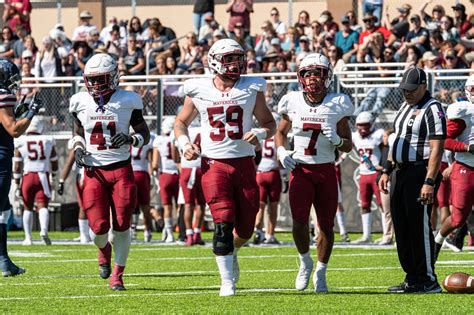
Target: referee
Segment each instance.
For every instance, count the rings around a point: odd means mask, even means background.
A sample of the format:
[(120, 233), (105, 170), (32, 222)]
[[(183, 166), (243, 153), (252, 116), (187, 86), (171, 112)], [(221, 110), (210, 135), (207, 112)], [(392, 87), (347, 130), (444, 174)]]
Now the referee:
[(430, 219), (433, 201), (441, 178), (439, 171), (441, 159), (444, 149), (444, 141), (446, 137), (446, 122), (445, 113), (440, 103), (431, 96), (427, 89), (427, 80), (426, 73), (418, 67), (410, 67), (404, 74), (399, 87), (403, 91), (404, 101), (395, 118), (394, 125), (395, 140), (388, 161), (384, 167), (379, 183), (380, 190), (384, 193), (388, 193), (387, 184), (391, 181), (390, 197), (391, 211), (395, 233), (397, 249), (400, 263), (406, 274), (404, 282), (397, 286), (390, 287), (387, 291), (395, 293), (438, 293), (442, 291), (434, 271), (434, 239), (431, 228)]

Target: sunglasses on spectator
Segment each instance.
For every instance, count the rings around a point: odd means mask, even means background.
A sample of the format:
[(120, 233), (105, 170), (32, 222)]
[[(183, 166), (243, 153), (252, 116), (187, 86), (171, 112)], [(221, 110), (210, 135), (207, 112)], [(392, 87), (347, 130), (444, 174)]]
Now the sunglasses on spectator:
[(31, 57), (22, 57), (22, 59), (26, 60), (31, 59), (33, 58)]
[(136, 21), (135, 21), (130, 24), (134, 25), (140, 25), (140, 23)]
[(335, 52), (338, 50), (334, 49), (329, 49), (328, 52)]
[(188, 36), (185, 38), (190, 39), (194, 39), (197, 37), (193, 36)]
[(318, 25), (312, 25), (311, 28), (314, 29), (321, 27)]
[(275, 16), (280, 15), (276, 12), (273, 12), (272, 11), (271, 16)]
[(13, 34), (9, 31), (3, 31), (2, 34)]
[(393, 54), (393, 52), (391, 51), (384, 51), (384, 54), (389, 55)]
[(373, 20), (371, 19), (366, 19), (362, 21), (365, 23), (373, 23)]
[(420, 20), (415, 18), (414, 20), (413, 18), (409, 20), (411, 21), (409, 22), (415, 23), (420, 22)]
[(454, 60), (457, 58), (454, 56), (448, 56), (444, 58), (447, 60)]

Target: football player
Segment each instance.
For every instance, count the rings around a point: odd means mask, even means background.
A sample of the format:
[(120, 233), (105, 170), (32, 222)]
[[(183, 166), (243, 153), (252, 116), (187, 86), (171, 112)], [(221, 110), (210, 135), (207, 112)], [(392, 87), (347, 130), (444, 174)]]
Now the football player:
[(13, 173), (16, 183), (19, 187), (21, 178), (21, 182), (20, 195), (22, 196), (24, 205), (23, 220), (23, 226), (25, 233), (25, 238), (22, 245), (32, 245), (33, 210), (35, 201), (38, 213), (40, 225), (40, 237), (46, 245), (51, 245), (51, 241), (48, 235), (49, 217), (48, 203), (51, 197), (51, 184), (49, 178), (50, 173), (54, 179), (58, 170), (58, 159), (55, 147), (55, 141), (53, 137), (48, 135), (42, 135), (44, 128), (44, 122), (36, 115), (27, 130), (26, 135), (22, 136), (15, 140), (14, 164)]
[[(246, 69), (246, 54), (238, 43), (230, 39), (221, 39), (213, 44), (208, 54), (209, 68), (216, 74), (211, 78), (192, 79), (185, 81), (184, 90), (187, 96), (183, 107), (176, 120), (174, 131), (180, 147), (184, 149), (184, 157), (190, 161), (202, 156), (202, 185), (205, 199), (210, 208), (215, 227), (213, 238), (213, 249), (221, 278), (220, 296), (231, 296), (236, 294), (235, 284), (239, 279), (239, 270), (237, 256), (238, 250), (251, 238), (255, 224), (255, 218), (259, 208), (259, 193), (255, 175), (255, 164), (253, 158), (255, 154), (254, 146), (261, 140), (272, 137), (275, 131), (275, 120), (266, 105), (264, 93), (266, 84), (263, 79), (255, 77), (241, 77)], [(200, 115), (201, 125), (201, 152), (197, 145), (192, 143), (189, 137), (188, 127), (197, 115)], [(252, 129), (252, 116), (256, 117), (261, 128)]]
[(16, 266), (9, 257), (7, 249), (7, 224), (13, 211), (9, 199), (9, 193), (11, 185), (12, 171), (12, 159), (14, 152), (14, 143), (13, 138), (17, 138), (23, 134), (29, 126), (32, 119), (38, 112), (42, 105), (40, 101), (35, 98), (28, 104), (21, 104), (14, 110), (17, 100), (18, 89), (20, 84), (21, 78), (18, 68), (9, 60), (5, 58), (0, 58), (0, 268), (4, 277), (15, 276), (24, 273), (26, 269)]
[(378, 171), (382, 170), (382, 166), (380, 166), (381, 150), (380, 148), (383, 141), (384, 129), (373, 130), (374, 116), (369, 112), (361, 112), (356, 118), (356, 131), (352, 133), (352, 138), (354, 146), (360, 157), (359, 178), (359, 187), (361, 207), (361, 214), (363, 231), (363, 235), (358, 239), (354, 241), (354, 244), (363, 244), (372, 243), (371, 228), (372, 224), (371, 209), (372, 196), (375, 195), (377, 203), (381, 207), (381, 199), (379, 190), (376, 182)]
[[(74, 119), (74, 146), (76, 165), (85, 168), (83, 199), (83, 207), (89, 221), (91, 237), (98, 248), (99, 273), (101, 278), (106, 279), (110, 277), (109, 287), (113, 290), (125, 290), (122, 278), (130, 248), (130, 232), (131, 216), (137, 200), (137, 189), (134, 180), (131, 162), (130, 146), (141, 147), (149, 142), (150, 134), (142, 113), (143, 105), (140, 96), (134, 92), (118, 89), (119, 76), (117, 62), (108, 54), (96, 54), (87, 61), (84, 71), (84, 79), (87, 91), (77, 93), (71, 97), (69, 110)], [(114, 239), (115, 264), (112, 272), (111, 263), (112, 246), (108, 241), (109, 227), (112, 220), (112, 232)], [(129, 135), (130, 126), (135, 130), (135, 135)]]
[[(278, 106), (278, 110), (282, 118), (275, 137), (279, 160), (286, 169), (291, 170), (289, 198), (293, 221), (293, 236), (300, 258), (300, 266), (295, 285), (298, 290), (306, 290), (313, 268), (314, 264), (309, 252), (310, 238), (308, 222), (312, 204), (315, 208), (319, 227), (319, 234), (317, 242), (317, 250), (318, 260), (314, 277), (315, 292), (327, 292), (326, 277), (326, 271), (334, 241), (333, 227), (338, 201), (338, 187), (335, 166), (335, 148), (343, 152), (349, 152), (352, 148), (352, 139), (347, 117), (353, 114), (354, 108), (348, 96), (343, 94), (329, 92), (329, 88), (332, 82), (332, 66), (327, 57), (317, 52), (306, 56), (302, 61), (297, 72), (297, 76), (303, 91), (290, 92), (281, 99)], [(294, 135), (294, 151), (286, 150), (287, 134), (292, 127)]]
[[(260, 194), (260, 209), (256, 218), (256, 234), (254, 238), (254, 244), (264, 243), (267, 244), (280, 244), (274, 234), (277, 221), (277, 215), (278, 205), (282, 189), (282, 183), (280, 175), (280, 166), (277, 158), (274, 137), (273, 137), (260, 141), (261, 155), (261, 159), (258, 165), (256, 178)], [(265, 231), (265, 235), (263, 235), (262, 229), (264, 221), (264, 213), (268, 202), (269, 217), (268, 226)], [(277, 113), (272, 113), (277, 124), (279, 123), (280, 117)]]
[[(206, 204), (201, 183), (202, 176), (201, 167), (201, 158), (199, 157), (194, 160), (188, 160), (183, 156), (184, 152), (182, 148), (180, 148), (181, 159), (180, 160), (181, 164), (180, 185), (184, 200), (184, 221), (186, 229), (186, 235), (185, 246), (198, 245), (204, 245), (201, 235), (201, 228), (203, 221)], [(195, 118), (192, 122), (188, 129), (190, 141), (200, 149), (201, 142), (200, 123), (199, 119)], [(173, 132), (170, 138), (175, 139)]]
[(455, 159), (450, 176), (452, 189), (455, 193), (451, 194), (451, 215), (446, 218), (435, 238), (435, 262), (445, 239), (454, 229), (459, 228), (466, 223), (468, 218), (471, 213), (474, 202), (474, 75), (471, 75), (466, 82), (465, 89), (467, 100), (455, 103), (448, 106), (447, 113), (448, 122), (447, 129), (447, 137), (445, 145), (445, 149), (455, 152)]
[(131, 153), (132, 157), (132, 166), (134, 173), (135, 182), (137, 187), (140, 187), (137, 192), (137, 204), (143, 214), (144, 220), (144, 238), (145, 242), (150, 242), (152, 238), (152, 217), (150, 213), (150, 197), (151, 183), (152, 169), (151, 165), (153, 153), (153, 148), (152, 144), (155, 136), (151, 132), (149, 143), (141, 147), (132, 147)]
[(179, 188), (179, 171), (176, 161), (178, 154), (175, 145), (172, 143), (170, 135), (173, 129), (174, 117), (169, 116), (163, 120), (162, 127), (162, 134), (156, 136), (153, 142), (153, 157), (152, 168), (159, 176), (160, 196), (164, 210), (164, 226), (162, 240), (167, 243), (173, 243), (175, 240), (173, 234), (173, 200), (175, 205), (177, 203)]
[(71, 169), (74, 169), (76, 174), (75, 181), (76, 195), (79, 208), (78, 223), (80, 235), (79, 240), (81, 244), (87, 244), (91, 242), (89, 231), (89, 222), (83, 208), (83, 200), (84, 178), (84, 168), (80, 168), (75, 165), (75, 153), (73, 149), (73, 139), (69, 139), (67, 146), (68, 150), (70, 150), (68, 156), (60, 174), (58, 182), (58, 187), (57, 191), (59, 195), (63, 196), (65, 185), (65, 181), (70, 173)]

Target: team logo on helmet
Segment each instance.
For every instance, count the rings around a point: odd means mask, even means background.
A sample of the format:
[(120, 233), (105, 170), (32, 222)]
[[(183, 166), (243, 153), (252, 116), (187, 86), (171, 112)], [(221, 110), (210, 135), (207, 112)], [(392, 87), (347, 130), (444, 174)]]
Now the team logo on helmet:
[(208, 60), (209, 68), (214, 71), (214, 73), (222, 75), (234, 80), (238, 80), (242, 74), (246, 73), (247, 62), (245, 53), (242, 47), (235, 41), (231, 39), (221, 39), (214, 43), (210, 49), (208, 55)]
[[(106, 96), (114, 92), (118, 86), (119, 82), (119, 75), (117, 62), (108, 54), (101, 53), (95, 55), (88, 60), (85, 67), (83, 75), (86, 87), (90, 95), (101, 100)], [(99, 104), (99, 108), (103, 107), (103, 104)]]
[(317, 94), (325, 91), (329, 88), (332, 83), (332, 77), (333, 73), (332, 66), (328, 58), (321, 54), (317, 53), (313, 53), (308, 55), (302, 60), (297, 73), (298, 80), (304, 91), (310, 93), (315, 93)]

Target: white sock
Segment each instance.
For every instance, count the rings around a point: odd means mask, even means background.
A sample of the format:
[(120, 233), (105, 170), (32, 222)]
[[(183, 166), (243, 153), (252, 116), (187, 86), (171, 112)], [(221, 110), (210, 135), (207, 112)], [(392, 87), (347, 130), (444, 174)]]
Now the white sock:
[(115, 264), (119, 265), (120, 266), (125, 266), (129, 254), (131, 241), (130, 229), (126, 229), (128, 230), (121, 232), (113, 230), (114, 238), (114, 258)]
[(186, 235), (188, 236), (189, 235), (193, 235), (193, 229), (186, 229)]
[(43, 236), (48, 234), (49, 218), (49, 212), (47, 208), (40, 208), (39, 211), (40, 230), (40, 235), (42, 235)]
[(310, 264), (311, 262), (311, 258), (309, 250), (308, 252), (303, 254), (299, 254), (300, 260), (300, 262), (306, 264)]
[(326, 276), (327, 264), (322, 262), (318, 261), (316, 265), (316, 274), (318, 278), (325, 278)]
[(134, 225), (138, 225), (139, 219), (140, 214), (133, 214), (132, 217), (132, 221)]
[(164, 227), (170, 235), (171, 233), (172, 235), (173, 229), (173, 218), (171, 217), (169, 218), (164, 218)]
[(89, 232), (90, 236), (91, 239), (98, 248), (103, 248), (107, 245), (108, 241), (108, 233), (99, 235), (96, 235), (90, 228)]
[(366, 238), (370, 238), (371, 236), (371, 213), (365, 213), (360, 216), (362, 216), (363, 232), (363, 237)]
[(233, 255), (226, 255), (224, 256), (216, 256), (216, 263), (217, 263), (221, 279), (221, 282), (229, 282), (233, 281)]
[(151, 235), (152, 235), (152, 234), (151, 230), (144, 230), (144, 235), (145, 239)]
[(32, 234), (33, 216), (33, 212), (29, 210), (24, 210), (23, 215), (23, 226), (25, 234), (25, 239), (27, 239), (31, 240), (32, 238)]
[(202, 231), (202, 229), (200, 228), (194, 228), (194, 233), (201, 233)]
[(337, 211), (336, 214), (337, 222), (339, 227), (340, 233), (340, 235), (344, 235), (347, 234), (346, 228), (345, 225), (345, 216), (344, 212)]
[(268, 240), (272, 238), (274, 236), (266, 233), (265, 234), (265, 239)]
[(90, 240), (89, 231), (89, 221), (86, 219), (78, 219), (79, 228), (81, 240), (82, 239)]
[(435, 237), (435, 242), (441, 245), (442, 245), (446, 237), (443, 237), (440, 233), (439, 231)]

